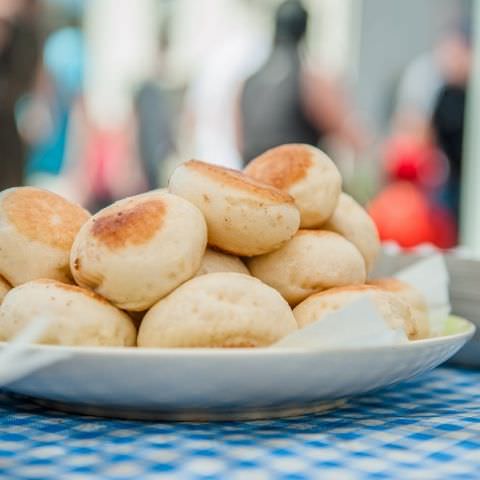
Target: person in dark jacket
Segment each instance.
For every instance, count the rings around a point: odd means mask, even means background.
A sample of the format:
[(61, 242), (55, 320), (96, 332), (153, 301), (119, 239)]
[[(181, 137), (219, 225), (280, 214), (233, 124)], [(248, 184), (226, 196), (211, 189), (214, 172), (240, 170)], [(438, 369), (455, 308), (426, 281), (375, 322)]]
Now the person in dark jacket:
[(307, 31), (308, 13), (298, 0), (288, 0), (281, 4), (276, 14), (274, 46), (270, 55), (265, 64), (245, 82), (240, 101), (241, 119), (241, 146), (243, 158), (246, 163), (269, 148), (285, 143), (322, 144), (322, 140), (329, 135), (336, 135), (353, 147), (361, 147), (363, 134), (352, 119), (343, 91), (333, 79), (307, 70), (302, 60), (301, 45)]
[(135, 98), (135, 104), (137, 119), (137, 136), (141, 165), (149, 190), (157, 188), (166, 180), (161, 176), (165, 169), (165, 163), (169, 154), (175, 149), (174, 134), (174, 122), (173, 92), (163, 81), (165, 73), (165, 58), (169, 47), (168, 30), (168, 21), (166, 21), (160, 37), (156, 74), (144, 82), (140, 87)]

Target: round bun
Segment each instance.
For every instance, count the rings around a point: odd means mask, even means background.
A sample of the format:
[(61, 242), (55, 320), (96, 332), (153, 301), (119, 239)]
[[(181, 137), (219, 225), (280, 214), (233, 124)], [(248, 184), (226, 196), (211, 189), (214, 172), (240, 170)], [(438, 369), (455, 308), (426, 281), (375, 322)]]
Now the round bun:
[(278, 292), (250, 276), (237, 273), (213, 273), (195, 278), (185, 283), (167, 297), (158, 302), (146, 315), (141, 325), (138, 337), (138, 346), (143, 347), (217, 347), (222, 348), (261, 347), (270, 345), (298, 328), (290, 308)]
[(0, 193), (0, 273), (12, 286), (17, 286), (28, 281), (43, 278), (48, 278), (65, 282), (71, 282), (72, 278), (69, 266), (69, 256), (71, 247), (75, 237), (80, 228), (88, 219), (90, 215), (86, 210), (49, 191), (28, 187), (19, 187), (6, 190)]
[(291, 305), (295, 305), (313, 293), (326, 289), (339, 286), (361, 284), (366, 280), (365, 262), (355, 246), (343, 237), (333, 232), (316, 230), (300, 230), (289, 242), (281, 248), (271, 253), (249, 259), (247, 265), (252, 275), (278, 290)]
[(357, 247), (364, 258), (368, 272), (371, 270), (378, 255), (380, 250), (380, 241), (377, 228), (373, 220), (368, 214), (353, 198), (342, 192), (337, 206), (333, 214), (327, 222), (323, 225), (322, 229), (333, 231), (343, 236)]
[(71, 267), (75, 280), (79, 285), (90, 288), (109, 300), (120, 308), (131, 311), (140, 311), (145, 310), (189, 278), (193, 277), (199, 268), (206, 246), (207, 234), (205, 221), (200, 211), (193, 205), (181, 198), (162, 192), (128, 198), (117, 202), (94, 215), (82, 228), (76, 238), (71, 252)]
[(415, 326), (409, 306), (404, 302), (391, 293), (374, 286), (366, 285), (361, 285), (357, 286), (350, 286), (331, 289), (312, 295), (294, 308), (293, 312), (300, 329), (309, 324), (321, 319), (326, 315), (330, 313), (338, 310), (352, 302), (366, 296), (370, 296), (381, 315), (392, 328), (403, 328), (407, 335), (410, 337), (416, 334)]
[(171, 193), (181, 196), (196, 205), (204, 214), (208, 227), (208, 241), (211, 246), (239, 256), (249, 256), (263, 254), (278, 248), (298, 230), (300, 219), (299, 213), (291, 197), (287, 194), (269, 186), (258, 182), (237, 171), (193, 160), (183, 164), (176, 168), (169, 182), (169, 189)]
[(429, 314), (427, 304), (422, 294), (412, 286), (397, 279), (391, 278), (387, 278), (385, 279), (379, 279), (370, 281), (369, 283), (394, 294), (403, 301), (410, 307), (413, 321), (415, 325), (416, 333), (409, 338), (412, 340), (417, 340), (427, 338), (430, 336)]
[(341, 176), (336, 166), (327, 155), (317, 148), (304, 144), (288, 144), (270, 149), (249, 163), (245, 170), (247, 175), (257, 180), (271, 185), (290, 194), (294, 199), (301, 215), (301, 228), (312, 228), (321, 226), (332, 214), (337, 204), (341, 190), (342, 181)]
[(2, 277), (0, 275), (0, 306), (4, 298), (11, 288), (10, 284)]
[(196, 275), (197, 276), (211, 273), (230, 272), (242, 273), (247, 275), (251, 274), (243, 262), (237, 257), (223, 253), (207, 248), (203, 257), (201, 265)]
[(46, 317), (49, 323), (46, 329), (36, 343), (56, 345), (81, 346), (134, 346), (136, 341), (136, 331), (133, 323), (126, 313), (120, 311), (105, 300), (91, 291), (67, 284), (50, 280), (36, 280), (22, 285), (13, 289), (8, 293), (0, 307), (0, 340), (10, 340), (38, 316)]

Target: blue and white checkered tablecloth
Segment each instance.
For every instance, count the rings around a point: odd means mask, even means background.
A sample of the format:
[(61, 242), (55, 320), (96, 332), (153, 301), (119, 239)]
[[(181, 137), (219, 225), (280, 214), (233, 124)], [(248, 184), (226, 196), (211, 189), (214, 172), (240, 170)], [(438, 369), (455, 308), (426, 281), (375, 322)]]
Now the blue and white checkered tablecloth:
[(328, 413), (281, 420), (201, 424), (187, 423), (146, 423), (75, 416), (49, 411), (29, 403), (0, 396), (0, 479), (136, 479), (185, 478), (266, 479), (270, 478), (346, 480), (353, 479), (462, 479), (480, 479), (480, 371), (441, 368), (419, 378), (379, 392), (351, 400), (344, 408)]

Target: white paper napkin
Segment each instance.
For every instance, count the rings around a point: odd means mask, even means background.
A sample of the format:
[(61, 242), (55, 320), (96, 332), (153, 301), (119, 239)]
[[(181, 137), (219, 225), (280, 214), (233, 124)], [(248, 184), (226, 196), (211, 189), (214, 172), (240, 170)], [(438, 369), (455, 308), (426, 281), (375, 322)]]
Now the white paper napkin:
[(328, 314), (323, 318), (285, 337), (273, 346), (278, 347), (303, 347), (327, 350), (346, 348), (360, 348), (372, 346), (393, 345), (407, 343), (408, 339), (403, 329), (392, 329), (380, 315), (373, 302), (367, 297), (354, 301), (338, 311)]
[(437, 253), (429, 257), (421, 260), (397, 273), (395, 277), (411, 285), (421, 292), (426, 300), (429, 311), (430, 327), (432, 336), (440, 335), (444, 330), (445, 324), (451, 311), (451, 307), (449, 297), (449, 275), (444, 257)]

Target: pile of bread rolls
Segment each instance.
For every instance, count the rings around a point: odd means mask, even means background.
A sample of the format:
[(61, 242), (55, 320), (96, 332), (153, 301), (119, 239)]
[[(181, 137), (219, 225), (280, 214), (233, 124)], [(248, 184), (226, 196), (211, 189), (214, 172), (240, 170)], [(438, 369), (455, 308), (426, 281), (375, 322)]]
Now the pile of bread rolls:
[(411, 340), (429, 336), (427, 307), (420, 294), (408, 285), (392, 279), (367, 283), (367, 276), (379, 251), (380, 244), (375, 225), (362, 207), (342, 191), (341, 177), (334, 163), (320, 150), (309, 145), (289, 144), (272, 149), (255, 159), (241, 172), (194, 160), (182, 164), (173, 173), (168, 188), (120, 200), (92, 216), (82, 208), (48, 191), (27, 187), (9, 189), (0, 194), (0, 340), (9, 340), (36, 317), (43, 316), (50, 320), (38, 343), (66, 345), (164, 347), (261, 347), (271, 345), (283, 337), (364, 295), (370, 296), (388, 323), (404, 329)]

